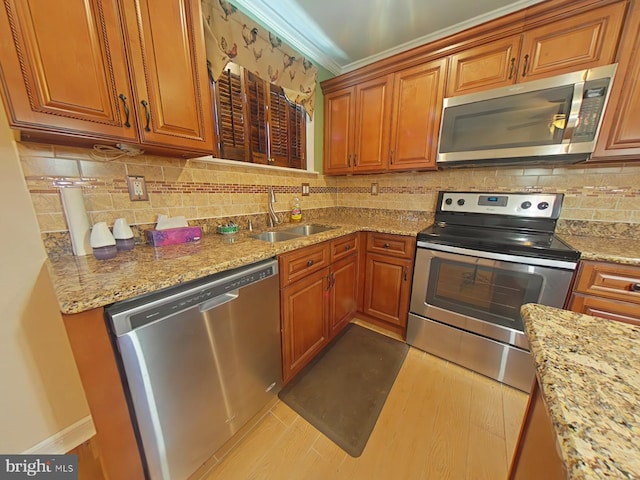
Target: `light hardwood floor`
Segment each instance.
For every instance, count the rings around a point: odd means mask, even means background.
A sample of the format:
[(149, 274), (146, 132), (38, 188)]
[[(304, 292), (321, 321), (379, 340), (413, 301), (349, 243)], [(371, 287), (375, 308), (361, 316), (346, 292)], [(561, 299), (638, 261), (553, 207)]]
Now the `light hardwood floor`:
[(348, 455), (282, 402), (278, 401), (250, 431), (231, 449), (226, 449), (223, 457), (214, 459), (215, 464), (203, 478), (207, 480), (223, 479), (326, 480), (449, 479), (498, 480), (506, 478), (528, 398), (525, 394), (411, 347), (363, 453), (358, 459)]

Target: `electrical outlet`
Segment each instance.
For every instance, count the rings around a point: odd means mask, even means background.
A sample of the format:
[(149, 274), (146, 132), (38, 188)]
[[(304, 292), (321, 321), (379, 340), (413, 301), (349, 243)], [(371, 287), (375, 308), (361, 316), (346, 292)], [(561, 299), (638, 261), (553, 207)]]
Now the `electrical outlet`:
[(371, 195), (378, 195), (378, 183), (371, 183), (371, 187), (370, 191)]
[(128, 189), (131, 201), (148, 201), (149, 199), (144, 176), (128, 176), (127, 179)]
[(310, 188), (309, 183), (302, 183), (302, 196), (309, 196), (310, 194)]

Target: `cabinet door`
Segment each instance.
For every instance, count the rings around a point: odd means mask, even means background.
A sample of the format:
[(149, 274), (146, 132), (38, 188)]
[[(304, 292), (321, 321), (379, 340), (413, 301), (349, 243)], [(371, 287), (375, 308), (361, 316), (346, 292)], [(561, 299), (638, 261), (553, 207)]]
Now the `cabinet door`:
[(618, 67), (612, 88), (607, 109), (604, 116), (595, 151), (591, 159), (596, 160), (610, 159), (615, 160), (629, 157), (636, 158), (640, 157), (640, 94), (640, 85), (638, 81), (640, 77), (640, 57), (638, 53), (640, 49), (640, 8), (636, 7), (632, 11), (622, 39), (618, 60)]
[(332, 284), (331, 288), (329, 321), (330, 337), (334, 337), (338, 332), (344, 328), (355, 314), (357, 305), (358, 256), (352, 254), (350, 257), (342, 259), (331, 266), (331, 278)]
[(626, 2), (620, 2), (577, 15), (537, 28), (525, 32), (523, 38), (522, 56), (518, 74), (518, 81), (526, 81), (598, 66), (610, 64), (614, 62), (622, 25), (625, 17)]
[(134, 109), (118, 8), (115, 0), (87, 2), (82, 0), (68, 0), (63, 3), (43, 0), (7, 0), (0, 12), (0, 62), (3, 86), (1, 90), (11, 126), (21, 129), (46, 131), (86, 137), (100, 137), (123, 141), (137, 141), (136, 121), (131, 115)]
[(436, 169), (437, 146), (439, 133), (445, 83), (446, 65), (446, 58), (402, 71), (395, 75), (393, 104), (391, 148), (389, 158), (389, 170), (418, 169)]
[(329, 333), (328, 328), (329, 302), (329, 269), (324, 269), (293, 284), (281, 291), (282, 327), (283, 377), (285, 384), (310, 361), (328, 342)]
[(406, 324), (409, 304), (411, 285), (412, 262), (409, 260), (367, 253), (364, 294), (364, 313), (404, 328)]
[(517, 35), (465, 50), (451, 56), (450, 60), (446, 96), (450, 97), (513, 84), (517, 76), (518, 62), (520, 51), (521, 35)]
[(355, 148), (353, 154), (354, 172), (377, 172), (385, 170), (388, 162), (391, 107), (392, 76), (389, 75), (362, 83), (356, 86)]
[(355, 92), (353, 87), (326, 94), (324, 98), (324, 145), (323, 168), (324, 174), (335, 174), (348, 173), (352, 171), (353, 126), (355, 111)]
[(191, 151), (214, 152), (213, 123), (213, 108), (206, 64), (200, 7), (200, 3), (187, 0), (131, 0), (124, 3), (128, 30), (127, 41), (131, 47), (136, 95), (136, 109), (141, 137), (144, 143), (182, 148)]
[(640, 307), (636, 304), (617, 301), (603, 298), (588, 296), (577, 294), (573, 294), (568, 308), (572, 311), (610, 320), (619, 321), (636, 325), (640, 325)]

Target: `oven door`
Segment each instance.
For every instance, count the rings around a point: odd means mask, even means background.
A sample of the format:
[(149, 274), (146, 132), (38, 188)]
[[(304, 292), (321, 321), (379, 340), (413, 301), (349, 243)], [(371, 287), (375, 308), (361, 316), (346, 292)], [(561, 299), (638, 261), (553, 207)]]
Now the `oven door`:
[(410, 308), (411, 313), (523, 349), (529, 349), (520, 314), (520, 307), (529, 302), (562, 308), (576, 263), (567, 262), (547, 261), (551, 265), (557, 264), (563, 267), (538, 265), (530, 263), (546, 263), (540, 259), (482, 252), (454, 247), (433, 245), (437, 248), (452, 250), (448, 252), (422, 248), (417, 248)]

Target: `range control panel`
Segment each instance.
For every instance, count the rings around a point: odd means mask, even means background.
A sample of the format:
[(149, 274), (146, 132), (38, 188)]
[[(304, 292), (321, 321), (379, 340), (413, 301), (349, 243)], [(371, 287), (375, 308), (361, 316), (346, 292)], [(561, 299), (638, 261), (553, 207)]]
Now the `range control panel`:
[(480, 214), (507, 215), (529, 218), (542, 218), (557, 219), (559, 215), (563, 194), (519, 193), (459, 192), (440, 192), (438, 211)]

